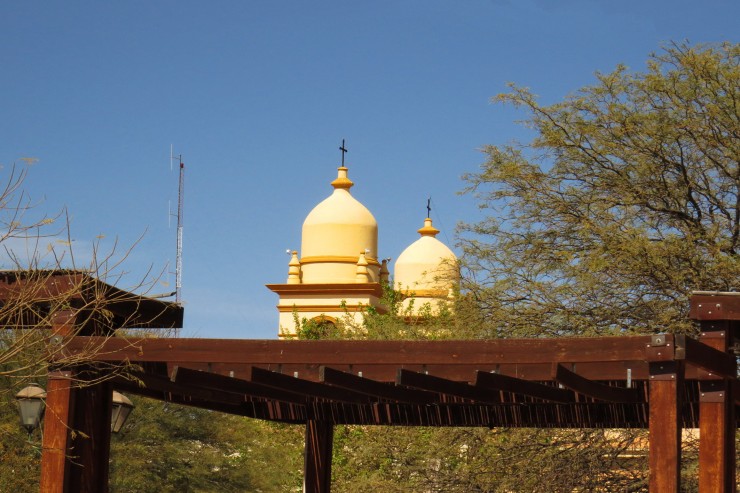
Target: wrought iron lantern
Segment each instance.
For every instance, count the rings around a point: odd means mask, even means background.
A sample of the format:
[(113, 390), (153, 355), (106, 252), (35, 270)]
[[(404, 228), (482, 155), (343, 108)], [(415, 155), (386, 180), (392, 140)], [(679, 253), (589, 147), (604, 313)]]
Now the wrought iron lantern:
[(34, 383), (24, 388), (15, 395), (19, 409), (21, 424), (27, 431), (30, 436), (34, 429), (38, 427), (43, 416), (45, 405), (46, 392), (42, 387)]
[(111, 431), (114, 433), (118, 433), (122, 428), (134, 407), (133, 403), (124, 395), (116, 391), (113, 391), (112, 404)]

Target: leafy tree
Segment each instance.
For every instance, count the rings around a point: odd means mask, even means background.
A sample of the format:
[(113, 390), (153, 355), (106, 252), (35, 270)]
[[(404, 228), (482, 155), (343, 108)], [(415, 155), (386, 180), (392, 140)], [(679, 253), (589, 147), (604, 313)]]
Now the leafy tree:
[(481, 208), (490, 213), (483, 221), (462, 226), (464, 255), (468, 272), (466, 287), (487, 319), (489, 336), (582, 335), (693, 331), (686, 319), (689, 293), (693, 290), (730, 290), (738, 288), (740, 241), (740, 45), (727, 43), (714, 46), (671, 45), (650, 57), (645, 73), (634, 73), (621, 66), (609, 74), (596, 73), (597, 82), (552, 105), (541, 105), (528, 89), (516, 86), (494, 100), (528, 110), (526, 125), (536, 133), (531, 142), (486, 147), (487, 159), (480, 172), (466, 175), (468, 193), (475, 193)]
[[(511, 92), (497, 96), (494, 100), (528, 110), (526, 125), (535, 132), (531, 142), (486, 147), (487, 159), (480, 172), (466, 175), (468, 193), (475, 194), (487, 216), (483, 221), (462, 225), (466, 294), (479, 309), (483, 331), (490, 337), (524, 337), (694, 331), (686, 317), (691, 290), (733, 290), (740, 271), (740, 121), (737, 103), (740, 98), (740, 46), (727, 43), (713, 46), (671, 45), (649, 59), (646, 73), (633, 73), (621, 66), (609, 74), (596, 74), (597, 82), (552, 105), (541, 105), (528, 89), (512, 85)], [(583, 436), (584, 447), (567, 446), (570, 433), (540, 431), (528, 437), (511, 430), (514, 450), (527, 450), (526, 462), (517, 462), (517, 454), (501, 444), (493, 449), (494, 464), (508, 464), (499, 483), (505, 489), (536, 489), (533, 479), (547, 482), (549, 490), (592, 490), (585, 478), (596, 477), (630, 491), (645, 490), (645, 463), (640, 460), (626, 467), (597, 460), (616, 442), (640, 451), (641, 434), (594, 432)], [(688, 492), (696, 489), (696, 442), (685, 442), (684, 485)], [(543, 438), (554, 446), (540, 446)]]
[(246, 418), (138, 397), (134, 397), (135, 409), (121, 432), (112, 438), (110, 492), (132, 493), (149, 492), (155, 487), (159, 492), (273, 492), (300, 491), (302, 473), (301, 450), (303, 443), (303, 431), (300, 427), (250, 420)]
[[(740, 270), (737, 253), (740, 246), (740, 130), (737, 106), (740, 85), (739, 46), (728, 44), (692, 47), (676, 43), (650, 58), (646, 73), (633, 73), (621, 66), (609, 74), (596, 74), (597, 82), (553, 105), (541, 105), (529, 90), (516, 86), (495, 100), (529, 110), (527, 124), (536, 134), (530, 143), (486, 147), (487, 160), (479, 173), (467, 174), (468, 192), (476, 195), (488, 218), (462, 227), (463, 264), (467, 272), (457, 304), (461, 307), (442, 330), (411, 330), (391, 311), (390, 316), (369, 316), (354, 337), (425, 337), (456, 332), (460, 337), (529, 337), (572, 335), (606, 335), (663, 331), (692, 332), (693, 326), (685, 320), (691, 290), (733, 289)], [(602, 491), (646, 491), (646, 436), (644, 430), (571, 430), (465, 429), (443, 430), (349, 427), (336, 431), (334, 486), (339, 491)], [(686, 491), (696, 490), (696, 442), (687, 440), (684, 467)], [(449, 329), (467, 325), (468, 329), (458, 332)]]

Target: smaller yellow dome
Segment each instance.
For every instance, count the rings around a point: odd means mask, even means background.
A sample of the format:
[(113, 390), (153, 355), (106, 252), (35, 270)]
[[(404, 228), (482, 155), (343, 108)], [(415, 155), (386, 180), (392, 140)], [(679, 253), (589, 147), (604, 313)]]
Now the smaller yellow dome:
[(450, 289), (457, 283), (458, 273), (455, 265), (457, 258), (450, 248), (434, 237), (440, 232), (432, 226), (431, 218), (426, 218), (423, 227), (417, 230), (422, 236), (404, 250), (396, 261), (394, 271), (394, 282), (397, 288), (406, 293), (414, 293), (420, 297), (446, 297)]

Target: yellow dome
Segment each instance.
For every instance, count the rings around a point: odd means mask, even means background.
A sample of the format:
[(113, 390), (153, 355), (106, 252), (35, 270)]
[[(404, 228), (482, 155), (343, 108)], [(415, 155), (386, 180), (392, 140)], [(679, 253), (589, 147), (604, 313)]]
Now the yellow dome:
[(352, 196), (348, 190), (354, 185), (347, 177), (347, 168), (339, 167), (337, 179), (332, 182), (334, 192), (314, 208), (307, 216), (302, 227), (301, 265), (302, 283), (356, 283), (358, 262), (362, 253), (368, 265), (368, 282), (378, 282), (379, 266), (377, 259), (378, 229), (377, 222), (369, 210)]
[(440, 231), (433, 227), (431, 219), (427, 218), (423, 227), (417, 231), (422, 235), (421, 237), (404, 250), (396, 261), (394, 271), (394, 282), (397, 288), (404, 292), (425, 298), (431, 298), (446, 297), (457, 281), (458, 275), (455, 265), (456, 257), (453, 251), (435, 237)]

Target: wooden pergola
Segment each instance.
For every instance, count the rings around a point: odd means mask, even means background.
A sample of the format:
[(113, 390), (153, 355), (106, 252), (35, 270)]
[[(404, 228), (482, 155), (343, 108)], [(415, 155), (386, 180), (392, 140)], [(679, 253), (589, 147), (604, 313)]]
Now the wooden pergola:
[[(61, 334), (66, 354), (85, 354), (92, 347), (97, 348), (83, 368), (56, 368), (49, 376), (43, 446), (41, 492), (107, 492), (110, 431), (111, 394), (114, 389), (166, 401), (254, 418), (304, 425), (306, 430), (304, 490), (308, 492), (330, 492), (333, 431), (335, 425), (535, 427), (542, 428), (649, 428), (650, 492), (680, 492), (681, 429), (700, 429), (699, 482), (701, 492), (735, 492), (735, 440), (740, 392), (734, 348), (740, 336), (740, 296), (734, 294), (706, 293), (692, 296), (690, 317), (701, 324), (699, 338), (671, 334), (592, 338), (520, 339), (457, 341), (297, 341), (150, 338), (132, 339), (78, 334), (71, 319), (62, 313), (55, 317), (52, 332)], [(132, 374), (99, 379), (110, 368), (133, 363), (139, 368)], [(168, 327), (177, 324), (183, 314), (165, 303), (171, 317)], [(70, 431), (83, 432), (73, 441)]]

